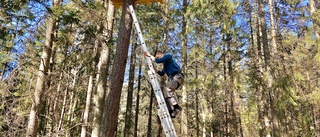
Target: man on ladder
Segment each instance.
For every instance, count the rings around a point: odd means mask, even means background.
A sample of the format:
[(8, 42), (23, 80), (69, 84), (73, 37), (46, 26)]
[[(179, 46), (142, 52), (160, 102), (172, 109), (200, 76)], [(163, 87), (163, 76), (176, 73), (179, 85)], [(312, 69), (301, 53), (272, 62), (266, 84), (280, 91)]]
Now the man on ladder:
[(163, 94), (164, 94), (168, 109), (170, 114), (172, 118), (175, 118), (176, 116), (182, 109), (179, 105), (177, 99), (174, 95), (174, 91), (180, 87), (183, 84), (184, 80), (184, 76), (182, 72), (181, 74), (181, 70), (180, 68), (177, 64), (175, 60), (172, 55), (168, 54), (165, 54), (161, 51), (156, 51), (153, 57), (149, 52), (144, 52), (145, 56), (151, 57), (150, 58), (151, 60), (156, 62), (157, 63), (161, 63), (163, 64), (163, 68), (161, 71), (156, 69), (156, 67), (154, 67), (156, 72), (161, 76), (163, 76), (165, 73), (168, 77), (168, 81), (165, 86), (163, 90)]

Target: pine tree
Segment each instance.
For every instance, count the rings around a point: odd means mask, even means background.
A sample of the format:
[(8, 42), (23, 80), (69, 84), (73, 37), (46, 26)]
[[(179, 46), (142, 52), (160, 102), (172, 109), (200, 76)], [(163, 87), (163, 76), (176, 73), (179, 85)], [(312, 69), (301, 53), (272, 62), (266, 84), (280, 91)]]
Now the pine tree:
[(119, 30), (119, 38), (117, 44), (116, 52), (114, 62), (114, 64), (112, 68), (111, 81), (110, 92), (107, 96), (107, 100), (105, 109), (106, 109), (110, 110), (106, 112), (106, 118), (108, 122), (108, 124), (106, 127), (105, 136), (107, 137), (111, 136), (115, 136), (117, 122), (117, 118), (119, 110), (120, 97), (123, 83), (124, 76), (125, 66), (127, 59), (130, 37), (132, 25), (132, 20), (131, 16), (129, 12), (129, 5), (131, 5), (135, 3), (131, 0), (125, 0), (123, 3), (122, 7), (123, 7), (122, 13)]

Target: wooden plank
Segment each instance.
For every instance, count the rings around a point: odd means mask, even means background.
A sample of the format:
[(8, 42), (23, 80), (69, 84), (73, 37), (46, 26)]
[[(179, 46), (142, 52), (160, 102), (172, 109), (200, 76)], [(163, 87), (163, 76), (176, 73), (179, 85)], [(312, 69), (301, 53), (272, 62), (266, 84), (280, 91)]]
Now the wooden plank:
[[(149, 5), (154, 2), (160, 2), (160, 4), (163, 4), (163, 1), (161, 0), (136, 0), (135, 3), (136, 4), (145, 4)], [(123, 0), (112, 0), (112, 1), (114, 5), (116, 9), (117, 7), (117, 9), (123, 5)]]

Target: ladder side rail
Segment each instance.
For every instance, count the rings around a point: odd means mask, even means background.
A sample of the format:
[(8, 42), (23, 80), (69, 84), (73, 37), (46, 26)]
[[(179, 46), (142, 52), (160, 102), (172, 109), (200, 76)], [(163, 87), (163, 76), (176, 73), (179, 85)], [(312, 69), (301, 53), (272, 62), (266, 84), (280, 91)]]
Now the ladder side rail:
[(170, 137), (175, 136), (176, 136), (176, 132), (174, 127), (173, 124), (173, 123), (169, 114), (169, 112), (166, 105), (165, 100), (162, 93), (161, 88), (154, 73), (151, 72), (151, 71), (147, 73), (149, 73), (149, 78), (150, 76), (151, 83), (154, 88), (154, 92), (159, 105), (160, 111), (158, 111), (161, 122), (165, 122), (166, 123), (168, 128), (166, 129), (164, 128), (165, 130), (166, 135), (167, 133), (170, 134)]
[[(130, 12), (132, 16), (134, 25), (135, 25), (137, 32), (138, 32), (138, 36), (140, 40), (141, 46), (142, 44), (143, 51), (148, 51), (148, 50), (146, 46), (145, 41), (143, 36), (138, 22), (136, 16), (132, 5), (129, 5)], [(146, 58), (147, 60), (148, 65), (149, 69), (153, 72), (155, 72), (153, 66), (152, 62), (150, 58)]]

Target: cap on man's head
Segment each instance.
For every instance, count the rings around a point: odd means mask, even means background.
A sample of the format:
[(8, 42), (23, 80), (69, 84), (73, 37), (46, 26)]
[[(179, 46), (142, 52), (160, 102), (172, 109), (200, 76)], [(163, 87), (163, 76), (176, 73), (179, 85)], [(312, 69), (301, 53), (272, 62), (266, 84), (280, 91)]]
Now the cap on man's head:
[(163, 54), (163, 52), (159, 50), (156, 50), (154, 54), (155, 57), (158, 52), (159, 52)]

